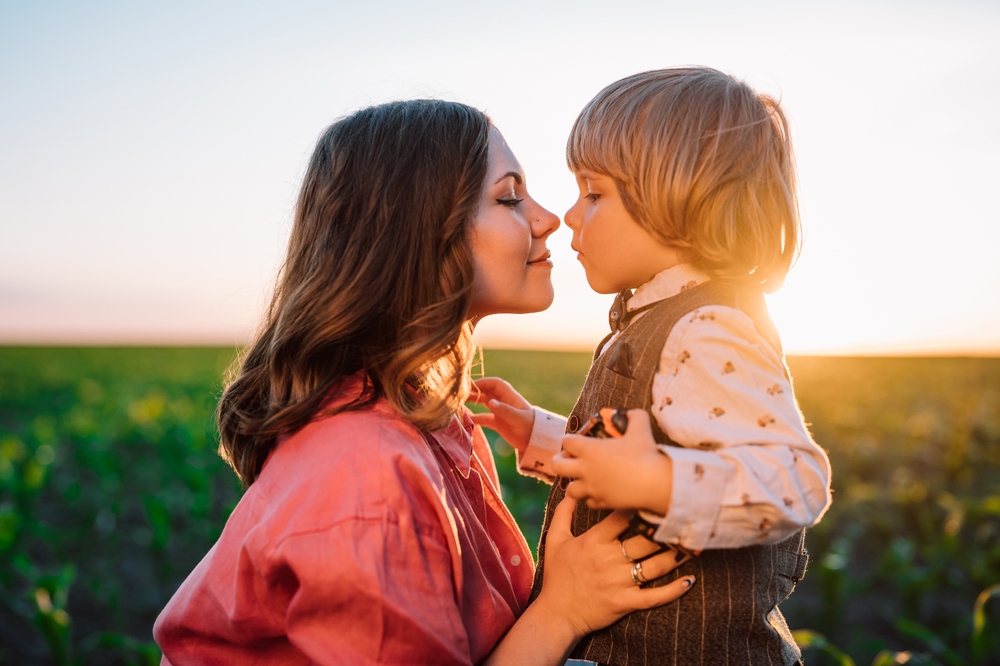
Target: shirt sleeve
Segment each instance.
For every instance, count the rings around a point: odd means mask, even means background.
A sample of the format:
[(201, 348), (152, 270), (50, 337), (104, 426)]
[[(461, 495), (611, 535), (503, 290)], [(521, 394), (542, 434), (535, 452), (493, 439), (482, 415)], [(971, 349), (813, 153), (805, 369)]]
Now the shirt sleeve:
[(794, 398), (791, 383), (780, 353), (764, 341), (747, 315), (734, 308), (716, 306), (697, 309), (679, 320), (666, 341), (652, 388), (652, 412), (662, 430), (681, 447), (663, 445), (660, 450), (671, 458), (673, 465), (672, 505), (653, 537), (660, 542), (679, 544), (689, 549), (732, 548), (779, 542), (798, 530), (817, 523), (830, 504), (830, 464), (824, 451), (812, 440)]
[(277, 546), (268, 583), (293, 590), (287, 609), (286, 628), (288, 640), (317, 664), (395, 664), (406, 663), (471, 664), (469, 642), (457, 602), (452, 555), (441, 527), (382, 518), (355, 518), (341, 522), (330, 529), (291, 536)]
[(518, 468), (521, 474), (534, 477), (550, 483), (557, 477), (551, 469), (551, 458), (561, 450), (562, 440), (565, 434), (566, 418), (538, 407), (533, 407), (535, 414), (532, 432), (527, 446), (523, 452), (518, 452)]

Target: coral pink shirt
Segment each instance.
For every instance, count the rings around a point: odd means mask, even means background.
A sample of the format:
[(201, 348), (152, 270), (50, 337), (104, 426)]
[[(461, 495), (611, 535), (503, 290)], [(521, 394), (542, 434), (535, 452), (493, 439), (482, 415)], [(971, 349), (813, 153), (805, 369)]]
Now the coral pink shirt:
[(164, 664), (466, 664), (476, 663), (487, 655), (526, 607), (534, 569), (529, 548), (502, 500), (493, 458), (482, 432), (464, 413), (447, 427), (426, 437), (383, 400), (368, 409), (316, 420), (277, 447), (228, 520), (221, 537), (173, 596), (155, 623), (154, 636), (164, 653)]

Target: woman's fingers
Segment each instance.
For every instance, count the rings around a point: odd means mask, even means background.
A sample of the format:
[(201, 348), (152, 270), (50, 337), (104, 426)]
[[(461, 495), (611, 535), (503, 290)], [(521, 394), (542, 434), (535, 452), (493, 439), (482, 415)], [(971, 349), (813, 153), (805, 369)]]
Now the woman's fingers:
[[(613, 512), (590, 529), (586, 534), (593, 535), (595, 538), (608, 541), (613, 540), (617, 540), (618, 536), (628, 527), (630, 520), (631, 513), (619, 510)], [(568, 493), (574, 484), (570, 484), (566, 491)]]
[(636, 589), (638, 596), (637, 606), (644, 609), (656, 607), (674, 601), (687, 592), (692, 587), (696, 580), (696, 576), (691, 575), (680, 578), (660, 587)]
[(650, 540), (641, 535), (637, 535), (623, 541), (623, 549), (632, 560), (640, 560), (664, 548), (664, 545)]
[(689, 555), (672, 549), (669, 549), (645, 559), (641, 562), (643, 577), (647, 580), (652, 580), (664, 576), (691, 559)]
[(553, 515), (546, 538), (547, 543), (552, 544), (558, 544), (574, 538), (571, 529), (572, 519), (577, 503), (575, 499), (566, 496), (557, 506), (553, 513)]

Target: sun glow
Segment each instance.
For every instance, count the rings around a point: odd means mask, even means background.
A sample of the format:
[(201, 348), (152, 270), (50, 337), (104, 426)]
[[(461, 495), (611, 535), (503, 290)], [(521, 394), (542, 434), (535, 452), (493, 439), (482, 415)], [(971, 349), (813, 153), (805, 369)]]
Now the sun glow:
[[(0, 82), (10, 103), (0, 106), (0, 226), (0, 342), (230, 342), (251, 337), (281, 260), (301, 173), (319, 131), (336, 117), (367, 104), (409, 97), (438, 97), (471, 103), (490, 113), (525, 168), (533, 196), (560, 216), (576, 197), (564, 160), (565, 140), (577, 112), (606, 83), (641, 70), (695, 62), (717, 67), (780, 99), (790, 118), (799, 167), (804, 239), (802, 257), (769, 305), (789, 350), (812, 353), (1000, 353), (1000, 229), (995, 182), (1000, 181), (1000, 130), (991, 115), (1000, 103), (999, 5), (988, 4), (727, 5), (725, 10), (639, 1), (618, 12), (581, 0), (603, 18), (596, 26), (579, 5), (523, 5), (533, 20), (515, 33), (483, 37), (486, 9), (445, 10), (430, 21), (421, 7), (399, 3), (389, 14), (359, 3), (348, 9), (280, 5), (173, 12), (152, 6), (122, 13), (100, 8), (52, 10), (38, 3), (0, 8)], [(535, 315), (486, 318), (476, 334), (488, 346), (591, 349), (604, 335), (609, 298), (591, 293), (562, 229), (552, 237), (556, 301), (549, 311)], [(600, 43), (599, 55), (580, 68), (580, 48)], [(500, 71), (515, 74), (516, 86), (498, 84)], [(330, 25), (339, 25), (340, 40), (327, 39)]]

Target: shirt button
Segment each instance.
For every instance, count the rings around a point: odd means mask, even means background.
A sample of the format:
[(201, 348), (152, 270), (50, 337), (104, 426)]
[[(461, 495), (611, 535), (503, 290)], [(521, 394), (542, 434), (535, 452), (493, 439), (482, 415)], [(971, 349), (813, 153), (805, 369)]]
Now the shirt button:
[(517, 555), (513, 555), (510, 559), (510, 561), (511, 565), (516, 567), (517, 565), (518, 567), (521, 562), (521, 558)]

